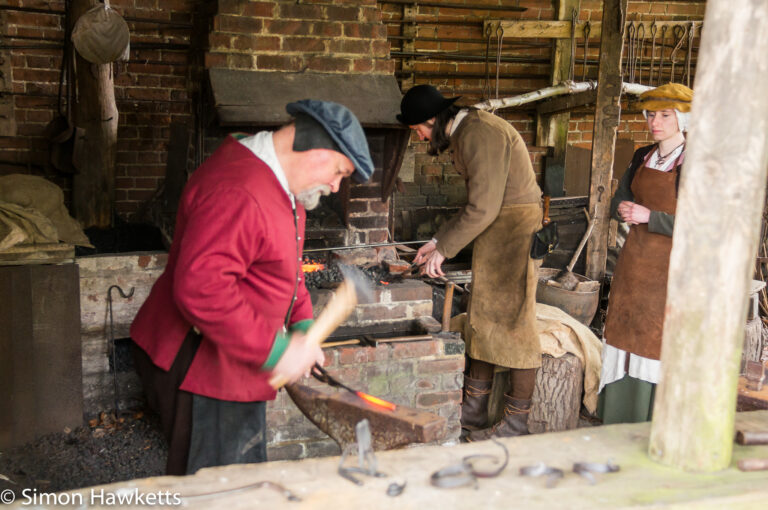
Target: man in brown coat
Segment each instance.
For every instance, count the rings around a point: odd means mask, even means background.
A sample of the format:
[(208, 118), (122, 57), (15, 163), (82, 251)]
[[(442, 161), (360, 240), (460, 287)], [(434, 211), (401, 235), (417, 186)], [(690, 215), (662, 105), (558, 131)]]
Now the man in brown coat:
[[(446, 99), (431, 85), (419, 85), (409, 90), (402, 100), (399, 121), (415, 130), (421, 140), (429, 140), (431, 155), (451, 149), (455, 168), (466, 180), (468, 199), (460, 213), (440, 227), (433, 239), (418, 251), (415, 262), (425, 265), (423, 271), (431, 277), (442, 276), (441, 262), (454, 256), (464, 247), (474, 240), (472, 266), (472, 295), (465, 334), (469, 364), (465, 379), (461, 424), (469, 432), (468, 441), (528, 434), (527, 422), (537, 369), (542, 362), (535, 320), (536, 265), (530, 254), (532, 236), (541, 226), (541, 191), (536, 182), (529, 155), (521, 136), (508, 122), (492, 114), (474, 109), (461, 109), (453, 104), (457, 98)], [(505, 411), (503, 420), (488, 428), (488, 403), (496, 365), (510, 369), (511, 393), (504, 396)]]

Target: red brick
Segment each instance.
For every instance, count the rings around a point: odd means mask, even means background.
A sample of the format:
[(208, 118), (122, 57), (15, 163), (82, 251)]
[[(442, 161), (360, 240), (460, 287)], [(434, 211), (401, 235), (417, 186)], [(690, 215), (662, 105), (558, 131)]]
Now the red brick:
[(420, 361), (416, 368), (416, 374), (441, 373), (459, 372), (464, 370), (464, 360), (463, 357), (460, 359), (428, 360)]
[(360, 10), (358, 7), (333, 6), (328, 6), (325, 10), (326, 12), (325, 19), (335, 21), (358, 21)]
[(343, 72), (348, 71), (351, 66), (351, 60), (343, 58), (337, 58), (325, 56), (316, 56), (308, 58), (307, 66), (308, 70), (326, 72)]
[(255, 34), (260, 32), (264, 23), (261, 19), (244, 17), (242, 16), (228, 16), (218, 15), (214, 21), (214, 28), (224, 32), (229, 32), (251, 34)]
[(435, 355), (438, 351), (437, 341), (431, 340), (429, 341), (399, 342), (391, 344), (392, 346), (392, 359), (397, 359), (418, 358)]
[(303, 52), (323, 52), (326, 47), (326, 42), (325, 40), (313, 37), (284, 37), (282, 41), (282, 48), (284, 51)]
[(338, 22), (328, 22), (312, 21), (312, 34), (316, 36), (325, 37), (339, 37), (342, 33), (342, 24)]
[(245, 16), (254, 17), (273, 17), (275, 4), (267, 2), (248, 2), (243, 6), (243, 10), (242, 14)]
[(205, 68), (223, 67), (227, 67), (227, 55), (220, 53), (214, 53), (206, 52), (205, 57)]
[(310, 35), (311, 23), (305, 21), (289, 20), (264, 20), (264, 26), (265, 32), (273, 34), (292, 35)]
[(280, 13), (278, 18), (285, 19), (301, 19), (305, 20), (314, 19), (322, 19), (323, 13), (323, 8), (319, 6), (284, 3), (278, 4)]
[(301, 69), (303, 59), (300, 57), (272, 55), (258, 55), (256, 58), (256, 65), (257, 69), (291, 71), (295, 71)]
[(227, 56), (227, 67), (233, 69), (251, 69), (254, 64), (254, 57), (250, 54), (231, 54)]
[(419, 394), (416, 398), (417, 407), (433, 407), (451, 403), (457, 403), (461, 402), (462, 393), (458, 390), (454, 391), (426, 393)]

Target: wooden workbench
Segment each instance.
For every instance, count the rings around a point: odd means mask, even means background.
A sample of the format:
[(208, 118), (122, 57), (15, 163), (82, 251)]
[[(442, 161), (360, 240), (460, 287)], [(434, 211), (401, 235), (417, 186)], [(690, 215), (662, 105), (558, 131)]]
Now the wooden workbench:
[[(696, 474), (684, 473), (652, 462), (646, 454), (650, 424), (645, 423), (587, 428), (503, 440), (510, 453), (510, 464), (498, 478), (478, 480), (478, 489), (467, 487), (444, 489), (432, 487), (429, 483), (430, 473), (460, 461), (463, 456), (480, 453), (499, 455), (501, 449), (491, 442), (441, 446), (416, 447), (377, 454), (379, 469), (391, 476), (384, 478), (365, 478), (364, 487), (357, 486), (337, 475), (338, 457), (234, 466), (205, 469), (190, 477), (159, 477), (101, 486), (106, 492), (139, 490), (144, 493), (163, 491), (185, 494), (196, 494), (232, 488), (267, 480), (281, 484), (301, 498), (302, 502), (288, 502), (277, 491), (263, 488), (201, 498), (184, 499), (183, 508), (226, 509), (322, 509), (345, 510), (404, 509), (502, 508), (539, 509), (663, 508), (720, 509), (764, 508), (768, 497), (768, 471), (742, 473), (735, 466), (739, 458), (768, 457), (768, 446), (734, 446), (732, 468), (713, 474)], [(605, 462), (609, 459), (621, 466), (621, 472), (611, 474), (596, 474), (596, 485), (569, 471), (574, 461)], [(546, 489), (544, 478), (526, 478), (518, 475), (519, 467), (542, 462), (567, 472), (554, 488)], [(748, 426), (768, 431), (768, 410), (737, 414), (737, 427)], [(401, 495), (394, 498), (385, 495), (386, 487), (396, 479), (407, 481), (407, 487)], [(91, 488), (74, 492), (83, 493), (87, 503)]]

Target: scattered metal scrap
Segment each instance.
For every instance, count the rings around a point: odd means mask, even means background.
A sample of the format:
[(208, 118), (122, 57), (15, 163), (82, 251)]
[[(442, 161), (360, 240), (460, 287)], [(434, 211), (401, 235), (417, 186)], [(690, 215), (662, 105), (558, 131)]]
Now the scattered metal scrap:
[[(357, 485), (363, 486), (363, 482), (351, 474), (356, 473), (377, 477), (385, 477), (386, 475), (378, 471), (377, 464), (372, 444), (372, 440), (369, 421), (363, 418), (355, 427), (357, 442), (346, 447), (342, 453), (337, 474)], [(343, 467), (347, 457), (354, 452), (355, 448), (357, 449), (358, 463), (358, 467)]]
[(277, 491), (285, 497), (289, 501), (300, 502), (301, 498), (297, 496), (288, 489), (277, 483), (269, 481), (262, 481), (234, 488), (189, 495), (182, 495), (181, 499), (207, 498), (212, 497), (218, 497), (222, 495), (240, 492), (247, 490), (262, 488), (269, 488)]
[[(521, 467), (519, 471), (520, 476), (537, 477), (547, 475), (546, 488), (553, 488), (565, 474), (563, 470), (559, 468), (548, 466), (542, 462), (533, 465)], [(605, 463), (579, 462), (573, 464), (572, 471), (588, 480), (590, 484), (595, 485), (596, 480), (593, 473), (611, 473), (620, 471), (619, 466), (609, 462)]]
[(561, 469), (548, 466), (541, 462), (540, 463), (530, 466), (521, 467), (519, 471), (520, 476), (534, 477), (538, 477), (543, 475), (547, 475), (546, 488), (552, 488), (556, 485), (560, 478), (564, 478), (564, 473)]
[(484, 471), (477, 468), (475, 464), (481, 460), (490, 460), (494, 463), (498, 464), (499, 460), (496, 456), (488, 454), (480, 454), (465, 456), (459, 464), (450, 465), (435, 472), (430, 476), (430, 484), (436, 487), (443, 488), (449, 488), (462, 487), (468, 485), (472, 485), (477, 489), (477, 478), (492, 478), (497, 476), (508, 466), (509, 456), (507, 448), (500, 442), (492, 438), (493, 442), (502, 448), (504, 455), (504, 459), (499, 467), (488, 471)]
[(595, 485), (596, 480), (592, 473), (612, 473), (617, 472), (621, 469), (618, 465), (612, 464), (610, 461), (606, 463), (580, 462), (573, 464), (573, 472), (578, 474), (588, 480), (590, 484)]

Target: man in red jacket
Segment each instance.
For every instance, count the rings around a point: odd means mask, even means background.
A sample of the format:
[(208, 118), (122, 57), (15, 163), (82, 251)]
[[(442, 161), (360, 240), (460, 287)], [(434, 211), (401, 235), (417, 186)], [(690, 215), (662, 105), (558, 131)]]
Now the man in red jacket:
[(175, 232), (166, 267), (131, 325), (135, 365), (143, 384), (149, 406), (158, 411), (169, 446), (166, 474), (195, 473), (200, 467), (266, 461), (265, 403), (277, 395), (267, 381), (274, 375), (294, 382), (324, 358), (319, 346), (306, 344), (304, 334), (312, 321), (312, 305), (304, 283), (301, 266), (306, 210), (316, 206), (321, 195), (337, 192), (342, 178), (349, 176), (365, 183), (374, 171), (362, 126), (351, 112), (340, 104), (304, 99), (286, 106), (294, 121), (275, 132), (264, 131), (253, 136), (232, 135), (194, 172), (183, 192), (179, 205)]

